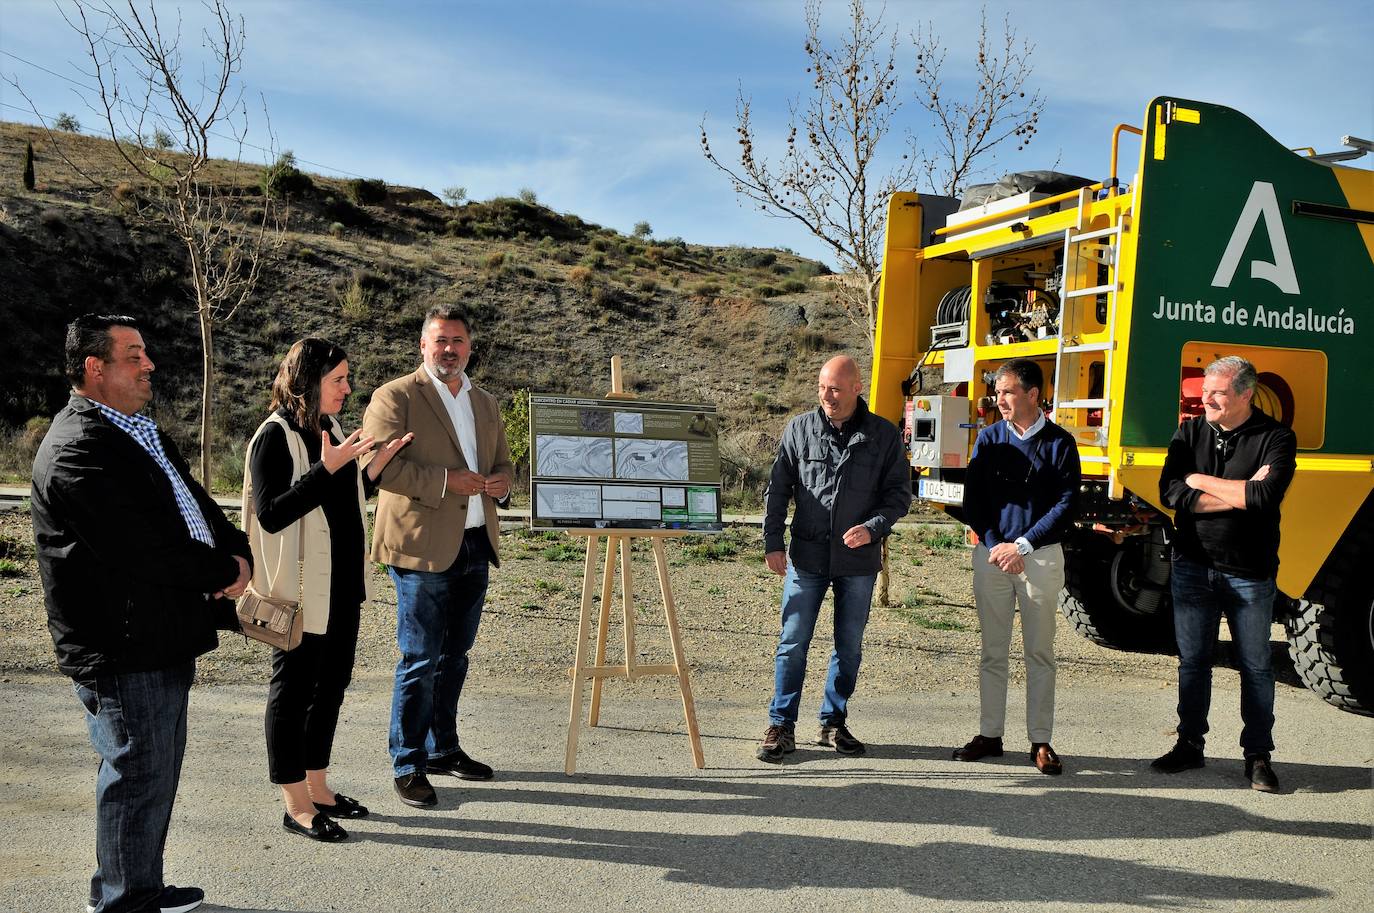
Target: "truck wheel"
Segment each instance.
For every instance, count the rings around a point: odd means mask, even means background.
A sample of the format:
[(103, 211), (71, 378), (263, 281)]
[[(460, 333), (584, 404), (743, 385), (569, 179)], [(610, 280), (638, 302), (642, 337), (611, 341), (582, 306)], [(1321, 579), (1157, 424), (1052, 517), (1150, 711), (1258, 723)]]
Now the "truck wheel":
[(1374, 579), (1368, 572), (1369, 555), (1374, 554), (1374, 494), (1367, 498), (1306, 592), (1306, 598), (1297, 600), (1294, 612), (1285, 619), (1290, 654), (1296, 671), (1305, 685), (1334, 707), (1362, 715), (1374, 716)]
[(1171, 596), (1168, 586), (1167, 543), (1164, 527), (1157, 527), (1150, 536), (1131, 536), (1118, 546), (1107, 535), (1079, 529), (1063, 543), (1065, 558), (1065, 587), (1060, 591), (1059, 608), (1079, 634), (1099, 645), (1124, 651), (1147, 653), (1175, 653)]

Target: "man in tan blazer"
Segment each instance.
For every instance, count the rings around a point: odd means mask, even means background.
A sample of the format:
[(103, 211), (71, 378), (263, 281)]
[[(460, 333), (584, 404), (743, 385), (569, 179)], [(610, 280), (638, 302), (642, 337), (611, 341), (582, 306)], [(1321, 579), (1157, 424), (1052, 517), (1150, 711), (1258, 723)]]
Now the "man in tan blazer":
[(443, 773), (474, 780), (491, 779), (492, 768), (469, 757), (460, 746), (457, 730), (457, 707), (482, 611), (490, 566), (499, 563), (497, 503), (507, 500), (514, 473), (497, 399), (472, 384), (465, 372), (472, 349), (472, 321), (460, 308), (440, 305), (427, 312), (420, 342), (423, 365), (412, 374), (393, 380), (375, 391), (364, 416), (364, 433), (386, 442), (413, 431), (415, 440), (382, 471), (371, 557), (387, 566), (397, 591), (397, 637), (401, 655), (395, 675), (389, 742), (397, 795), (408, 805), (425, 809), (438, 804), (426, 773)]

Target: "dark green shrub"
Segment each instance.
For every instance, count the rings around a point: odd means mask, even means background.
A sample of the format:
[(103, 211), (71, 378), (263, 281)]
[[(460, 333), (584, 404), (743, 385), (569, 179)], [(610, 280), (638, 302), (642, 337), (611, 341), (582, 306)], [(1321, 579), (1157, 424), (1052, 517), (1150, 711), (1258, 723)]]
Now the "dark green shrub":
[(466, 204), (457, 210), (454, 218), (445, 224), (448, 233), (456, 237), (513, 239), (522, 232), (529, 237), (551, 237), (558, 241), (582, 241), (593, 227), (576, 216), (558, 214), (544, 207), (509, 198), (497, 198), (486, 202)]
[(765, 268), (774, 264), (777, 259), (777, 254), (769, 250), (763, 250), (736, 248), (730, 250), (727, 256), (727, 261), (743, 268)]
[(593, 290), (591, 297), (591, 302), (594, 307), (599, 310), (610, 309), (616, 309), (619, 304), (619, 299), (615, 292), (611, 289), (604, 286), (599, 286)]
[(385, 201), (388, 193), (386, 184), (383, 180), (358, 178), (350, 180), (345, 185), (346, 192), (352, 201), (360, 205), (379, 205)]
[(705, 297), (713, 297), (718, 295), (721, 291), (721, 287), (718, 283), (710, 281), (702, 281), (695, 284), (692, 289), (694, 294)]
[(808, 290), (808, 284), (804, 281), (794, 279), (783, 282), (781, 288), (783, 292), (791, 294), (801, 293)]
[(370, 226), (374, 221), (370, 215), (349, 200), (330, 196), (325, 198), (321, 211), (322, 216), (332, 222), (336, 222), (348, 227), (358, 228)]
[(777, 287), (766, 284), (760, 284), (753, 289), (753, 292), (756, 297), (764, 299), (775, 297), (783, 294), (783, 291)]
[(270, 198), (302, 198), (311, 194), (315, 188), (311, 178), (297, 168), (295, 154), (288, 150), (280, 154), (277, 161), (263, 172), (260, 184), (263, 194)]

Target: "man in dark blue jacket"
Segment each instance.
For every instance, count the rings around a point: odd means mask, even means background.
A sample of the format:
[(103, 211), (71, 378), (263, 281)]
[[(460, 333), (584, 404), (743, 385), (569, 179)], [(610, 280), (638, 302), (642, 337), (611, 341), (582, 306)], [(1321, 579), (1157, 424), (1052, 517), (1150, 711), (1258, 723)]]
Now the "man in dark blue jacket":
[(1080, 463), (1075, 441), (1069, 433), (1048, 420), (1039, 406), (1044, 374), (1038, 364), (1025, 358), (1005, 362), (994, 375), (996, 405), (1004, 420), (985, 427), (977, 437), (967, 473), (964, 502), (965, 520), (981, 539), (973, 554), (974, 594), (980, 622), (980, 734), (953, 754), (956, 760), (971, 761), (1003, 754), (1009, 652), (1014, 612), (1019, 606), (1027, 677), (1026, 719), (1031, 761), (1043, 774), (1061, 774), (1062, 762), (1052, 748), (1056, 670), (1053, 650), (1058, 594), (1063, 585), (1064, 562), (1061, 542), (1072, 528), (1074, 502), (1080, 485)]
[(37, 555), (59, 668), (74, 679), (76, 694), (84, 708), (92, 745), (101, 758), (96, 787), (96, 870), (90, 884), (88, 909), (97, 913), (182, 912), (200, 905), (202, 890), (168, 885), (163, 881), (163, 853), (186, 740), (186, 715), (195, 657), (217, 646), (216, 627), (236, 627), (231, 597), (241, 594), (250, 579), (250, 550), (245, 536), (232, 525), (190, 473), (175, 444), (139, 413), (151, 398), (153, 368), (136, 322), (128, 317), (84, 315), (67, 327), (66, 373), (75, 390), (67, 406), (56, 415), (33, 466), (32, 513)]
[[(758, 758), (776, 764), (795, 748), (795, 729), (810, 642), (826, 590), (833, 589), (835, 609), (834, 645), (821, 708), (819, 744), (833, 747), (842, 754), (861, 754), (866, 748), (847, 728), (847, 703), (855, 689), (861, 658), (862, 636), (867, 623), (876, 576), (881, 566), (881, 541), (908, 510), (912, 499), (909, 466), (898, 430), (886, 420), (869, 412), (860, 395), (863, 380), (854, 359), (840, 355), (826, 362), (818, 377), (819, 408), (791, 419), (784, 432), (767, 489), (764, 531), (766, 564), (772, 572), (784, 577), (781, 634), (775, 661), (775, 692), (769, 710), (769, 723)], [(796, 503), (791, 528), (790, 562), (784, 548), (784, 529), (789, 503)]]
[(1278, 792), (1278, 780), (1271, 767), (1274, 691), (1270, 641), (1278, 562), (1280, 504), (1296, 470), (1295, 432), (1252, 406), (1257, 378), (1253, 365), (1238, 356), (1216, 359), (1204, 372), (1202, 395), (1204, 415), (1182, 422), (1171, 442), (1160, 479), (1161, 499), (1176, 514), (1171, 583), (1179, 666), (1178, 738), (1175, 747), (1151, 764), (1164, 774), (1202, 767), (1210, 701), (1212, 653), (1222, 613), (1226, 615), (1240, 662), (1242, 732), (1239, 740), (1244, 753), (1246, 776), (1255, 790)]

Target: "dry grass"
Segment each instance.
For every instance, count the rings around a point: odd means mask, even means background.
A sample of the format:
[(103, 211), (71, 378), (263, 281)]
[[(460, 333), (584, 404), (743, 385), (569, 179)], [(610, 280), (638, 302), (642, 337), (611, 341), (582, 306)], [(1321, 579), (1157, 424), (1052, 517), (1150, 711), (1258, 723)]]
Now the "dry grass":
[[(322, 205), (325, 195), (344, 196), (342, 182), (313, 176), (318, 198), (293, 203), (285, 245), (266, 265), (258, 292), (233, 320), (216, 331), (221, 376), (217, 393), (221, 447), (243, 440), (256, 424), (276, 362), (290, 341), (310, 333), (333, 339), (350, 351), (355, 391), (342, 416), (346, 424), (356, 424), (373, 387), (414, 367), (416, 322), (433, 300), (452, 300), (473, 309), (480, 328), (474, 379), (502, 399), (515, 389), (597, 396), (606, 389), (610, 356), (623, 356), (641, 397), (714, 402), (728, 418), (730, 430), (774, 441), (787, 417), (813, 403), (814, 375), (825, 353), (796, 332), (798, 300), (802, 300), (817, 341), (854, 351), (863, 345), (841, 314), (832, 312), (822, 291), (769, 300), (750, 299), (748, 289), (814, 268), (809, 262), (782, 252), (631, 241), (614, 232), (540, 209), (551, 233), (581, 234), (575, 241), (545, 232), (507, 237), (450, 237), (442, 221), (456, 212), (412, 189), (391, 186), (385, 204), (365, 207), (368, 224), (345, 225)], [(0, 198), (5, 224), (53, 255), (47, 288), (88, 289), (61, 300), (37, 289), (27, 296), (24, 320), (35, 329), (31, 349), (58, 347), (60, 329), (83, 296), (140, 313), (162, 307), (151, 334), (159, 352), (159, 417), (193, 453), (197, 353), (193, 326), (177, 304), (177, 250), (102, 195), (54, 164), (41, 129), (0, 123)], [(108, 173), (110, 185), (126, 204), (142, 191), (122, 173), (109, 142), (71, 135), (74, 152)], [(8, 390), (33, 390), (45, 383), (50, 366), (22, 359), (0, 366), (0, 383)], [(261, 164), (216, 162), (207, 173), (255, 193)], [(18, 189), (22, 149), (30, 137), (38, 153), (39, 192), (27, 195)], [(32, 272), (13, 272), (26, 257), (0, 257), (0, 282), (32, 281)], [(154, 289), (140, 267), (147, 261), (165, 266), (173, 280)], [(50, 404), (0, 415), (10, 427), (57, 406)], [(747, 501), (758, 477), (755, 465), (736, 488)], [(385, 279), (376, 288), (358, 280), (359, 270)], [(759, 390), (767, 392), (767, 408), (754, 404)], [(483, 213), (499, 213), (489, 200)]]

